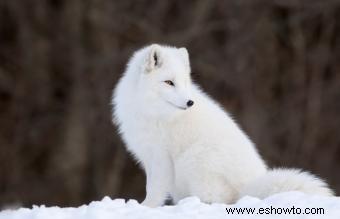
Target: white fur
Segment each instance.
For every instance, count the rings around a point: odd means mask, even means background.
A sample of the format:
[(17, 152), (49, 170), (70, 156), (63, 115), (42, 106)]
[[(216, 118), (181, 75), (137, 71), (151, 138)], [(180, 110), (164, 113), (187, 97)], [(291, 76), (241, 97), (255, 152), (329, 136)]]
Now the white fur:
[[(197, 196), (204, 202), (219, 202), (230, 203), (238, 199), (242, 195), (253, 195), (261, 198), (277, 192), (295, 190), (322, 195), (331, 195), (332, 193), (321, 180), (309, 174), (299, 172), (295, 170), (280, 170), (268, 171), (265, 163), (248, 137), (222, 108), (191, 81), (189, 55), (185, 48), (176, 48), (154, 44), (137, 51), (130, 60), (126, 70), (116, 87), (113, 98), (114, 112), (114, 120), (128, 149), (141, 164), (145, 171), (147, 179), (146, 188), (147, 193), (143, 204), (150, 206), (160, 206), (169, 195), (176, 201), (188, 196)], [(195, 104), (191, 107), (185, 106), (188, 100), (193, 100)], [(164, 83), (168, 80), (174, 81), (175, 86)]]
[(246, 195), (261, 198), (265, 198), (273, 194), (282, 192), (295, 191), (300, 191), (309, 194), (324, 196), (332, 196), (333, 192), (329, 189), (326, 183), (322, 180), (311, 174), (307, 172), (304, 172), (298, 169), (284, 169), (281, 168), (268, 171), (265, 175), (260, 176), (249, 183), (244, 187), (239, 195), (240, 198)]

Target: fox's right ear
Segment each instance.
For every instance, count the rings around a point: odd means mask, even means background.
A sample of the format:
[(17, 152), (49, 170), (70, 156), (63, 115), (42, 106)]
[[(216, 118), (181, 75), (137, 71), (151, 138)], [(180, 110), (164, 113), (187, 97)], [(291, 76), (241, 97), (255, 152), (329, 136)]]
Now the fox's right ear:
[(146, 57), (145, 64), (145, 69), (147, 73), (151, 72), (155, 69), (160, 67), (162, 64), (161, 48), (158, 44), (155, 44), (151, 45)]
[(182, 47), (183, 48), (179, 48), (180, 54), (182, 55), (183, 59), (184, 62), (190, 73), (190, 67), (189, 54), (186, 48)]

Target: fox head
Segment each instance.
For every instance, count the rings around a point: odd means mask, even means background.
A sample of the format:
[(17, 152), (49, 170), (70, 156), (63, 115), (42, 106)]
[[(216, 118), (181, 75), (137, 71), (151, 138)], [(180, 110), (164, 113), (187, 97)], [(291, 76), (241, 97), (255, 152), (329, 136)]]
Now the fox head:
[[(140, 107), (147, 108), (147, 111), (154, 115), (185, 111), (194, 106), (194, 101), (191, 95), (192, 87), (190, 72), (191, 72), (188, 51), (184, 48), (177, 48), (157, 45), (156, 43), (143, 49), (137, 56), (140, 56), (139, 61), (139, 72), (136, 68), (133, 72), (138, 72), (137, 90), (140, 102)], [(130, 62), (130, 66), (135, 64)]]

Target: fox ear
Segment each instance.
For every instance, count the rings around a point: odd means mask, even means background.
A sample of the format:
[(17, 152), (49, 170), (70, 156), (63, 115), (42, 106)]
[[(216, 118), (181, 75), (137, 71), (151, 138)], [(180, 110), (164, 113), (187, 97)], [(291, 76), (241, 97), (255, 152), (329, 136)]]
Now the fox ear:
[(146, 64), (145, 67), (146, 72), (150, 72), (157, 68), (159, 68), (162, 64), (161, 48), (158, 44), (154, 44), (150, 46), (150, 50), (148, 52), (145, 63)]
[(179, 51), (182, 57), (187, 68), (190, 70), (190, 67), (189, 54), (186, 48), (182, 47), (183, 48), (179, 48)]

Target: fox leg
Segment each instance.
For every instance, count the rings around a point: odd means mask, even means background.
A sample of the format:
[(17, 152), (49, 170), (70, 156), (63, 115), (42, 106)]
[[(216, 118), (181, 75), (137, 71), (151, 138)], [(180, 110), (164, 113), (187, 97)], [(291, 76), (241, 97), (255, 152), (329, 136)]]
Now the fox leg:
[(150, 161), (149, 159), (145, 168), (147, 181), (146, 184), (146, 197), (142, 204), (151, 207), (155, 207), (163, 205), (166, 199), (169, 194), (173, 181), (173, 170), (172, 163), (169, 156), (163, 151), (157, 151), (160, 153), (154, 153)]

